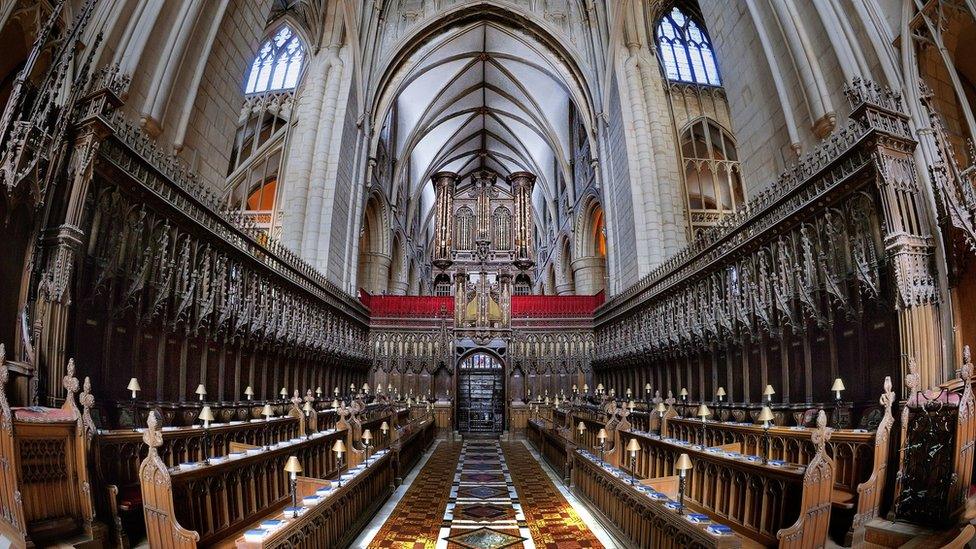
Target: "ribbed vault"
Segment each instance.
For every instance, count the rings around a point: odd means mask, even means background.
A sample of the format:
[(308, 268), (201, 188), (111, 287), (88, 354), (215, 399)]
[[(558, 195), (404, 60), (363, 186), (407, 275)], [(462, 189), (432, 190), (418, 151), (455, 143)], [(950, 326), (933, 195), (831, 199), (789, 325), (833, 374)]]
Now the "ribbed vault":
[(431, 213), (433, 193), (429, 181), (430, 175), (439, 170), (458, 172), (466, 184), (468, 174), (476, 170), (490, 169), (503, 176), (516, 171), (530, 171), (538, 177), (533, 201), (538, 223), (541, 208), (550, 208), (550, 217), (555, 211), (559, 184), (571, 180), (569, 124), (570, 109), (575, 108), (572, 94), (561, 71), (552, 63), (552, 55), (522, 33), (492, 22), (483, 21), (463, 26), (435, 37), (417, 57), (409, 59), (410, 67), (400, 82), (388, 121), (396, 127), (391, 148), (396, 161), (393, 177), (395, 193), (406, 192), (409, 197), (408, 215), (427, 219)]

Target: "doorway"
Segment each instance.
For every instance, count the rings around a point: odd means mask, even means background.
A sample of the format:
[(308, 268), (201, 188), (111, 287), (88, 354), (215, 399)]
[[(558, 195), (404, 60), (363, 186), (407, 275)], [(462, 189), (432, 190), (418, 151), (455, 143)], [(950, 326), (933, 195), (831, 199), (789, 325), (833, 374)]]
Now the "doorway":
[(505, 392), (504, 387), (504, 366), (500, 359), (493, 354), (485, 352), (474, 352), (461, 360), (458, 365), (458, 407), (457, 414), (459, 431), (473, 433), (501, 433), (504, 427)]

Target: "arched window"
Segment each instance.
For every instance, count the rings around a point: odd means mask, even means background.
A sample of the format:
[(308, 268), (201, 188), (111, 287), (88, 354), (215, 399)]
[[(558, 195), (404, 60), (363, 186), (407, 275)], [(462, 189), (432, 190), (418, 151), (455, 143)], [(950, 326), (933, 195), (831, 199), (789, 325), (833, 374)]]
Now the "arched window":
[(250, 94), (270, 91), (290, 89), (296, 87), (301, 71), (304, 58), (304, 47), (299, 38), (288, 25), (283, 25), (272, 38), (263, 44), (252, 64), (250, 72), (245, 86), (245, 93)]
[(506, 207), (502, 206), (496, 208), (493, 214), (492, 224), (494, 233), (493, 237), (494, 249), (501, 251), (507, 251), (511, 249), (512, 231), (511, 222), (512, 224), (512, 214)]
[(694, 229), (714, 224), (723, 216), (739, 209), (744, 205), (745, 199), (735, 145), (730, 135), (716, 123), (706, 118), (702, 118), (693, 123), (682, 133), (681, 144), (682, 159), (684, 164), (689, 206)]
[(471, 250), (473, 246), (474, 214), (472, 210), (467, 206), (463, 206), (456, 212), (454, 241), (456, 244), (456, 249), (466, 251)]
[(659, 52), (667, 78), (672, 80), (717, 86), (721, 85), (716, 61), (710, 40), (703, 28), (679, 8), (675, 7), (661, 19), (656, 32)]
[(446, 297), (452, 295), (452, 286), (450, 278), (447, 274), (441, 274), (436, 277), (434, 282), (435, 294), (437, 296)]

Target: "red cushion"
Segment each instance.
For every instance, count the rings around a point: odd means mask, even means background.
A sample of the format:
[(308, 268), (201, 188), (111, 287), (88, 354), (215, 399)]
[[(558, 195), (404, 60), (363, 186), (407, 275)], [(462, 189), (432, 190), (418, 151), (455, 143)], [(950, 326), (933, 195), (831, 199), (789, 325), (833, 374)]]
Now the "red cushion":
[(129, 511), (141, 508), (143, 503), (142, 500), (141, 487), (137, 485), (127, 487), (123, 487), (120, 491), (118, 498), (119, 504), (119, 509), (122, 511)]

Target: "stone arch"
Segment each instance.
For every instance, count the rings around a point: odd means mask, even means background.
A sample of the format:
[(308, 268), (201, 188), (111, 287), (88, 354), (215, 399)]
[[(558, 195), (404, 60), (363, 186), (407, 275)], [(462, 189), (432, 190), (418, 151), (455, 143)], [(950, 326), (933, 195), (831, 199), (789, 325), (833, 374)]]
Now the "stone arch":
[(388, 293), (398, 295), (403, 295), (407, 293), (408, 289), (408, 281), (409, 271), (406, 264), (406, 252), (402, 237), (400, 233), (396, 233), (393, 238), (391, 250), (391, 261), (389, 269), (387, 289)]
[[(368, 107), (364, 110), (372, 114), (372, 127), (381, 127), (391, 112), (402, 87), (413, 77), (413, 56), (425, 56), (431, 48), (436, 48), (441, 36), (453, 36), (469, 26), (484, 23), (500, 28), (511, 29), (526, 41), (538, 45), (553, 70), (552, 76), (565, 89), (574, 108), (579, 112), (591, 150), (596, 150), (596, 114), (600, 109), (595, 91), (597, 85), (591, 67), (581, 65), (580, 55), (569, 41), (542, 19), (529, 12), (489, 1), (456, 4), (413, 26), (405, 35), (396, 40), (388, 50), (392, 52), (381, 60), (376, 85), (371, 87), (375, 91), (365, 102)], [(402, 171), (409, 163), (400, 163), (393, 177), (393, 197), (407, 191), (410, 198), (407, 202), (407, 224), (412, 223), (415, 217), (429, 218), (429, 213), (422, 211), (422, 201), (417, 199), (428, 177), (420, 177), (411, 183)], [(545, 197), (550, 216), (556, 216), (554, 188), (540, 184), (538, 192)], [(375, 156), (380, 143), (378, 132), (369, 143), (370, 156)], [(449, 157), (437, 159), (436, 166), (445, 166), (456, 159)], [(416, 189), (411, 188), (417, 181), (425, 182)], [(542, 214), (532, 207), (537, 220)], [(559, 163), (569, 166), (567, 157)], [(568, 178), (568, 166), (561, 175)]]
[(388, 290), (389, 272), (392, 260), (390, 239), (391, 229), (388, 208), (380, 192), (374, 191), (369, 196), (364, 210), (359, 238), (359, 250), (357, 282), (359, 287), (371, 293), (382, 293)]
[(557, 266), (557, 278), (556, 293), (560, 295), (567, 295), (576, 293), (575, 275), (573, 271), (572, 264), (573, 253), (571, 243), (568, 235), (564, 235), (560, 240), (558, 252), (554, 260)]
[(607, 260), (605, 213), (601, 203), (597, 197), (591, 195), (585, 202), (576, 219), (575, 232), (575, 253), (572, 265), (576, 287), (576, 292), (581, 295), (590, 295), (595, 294), (606, 289)]

